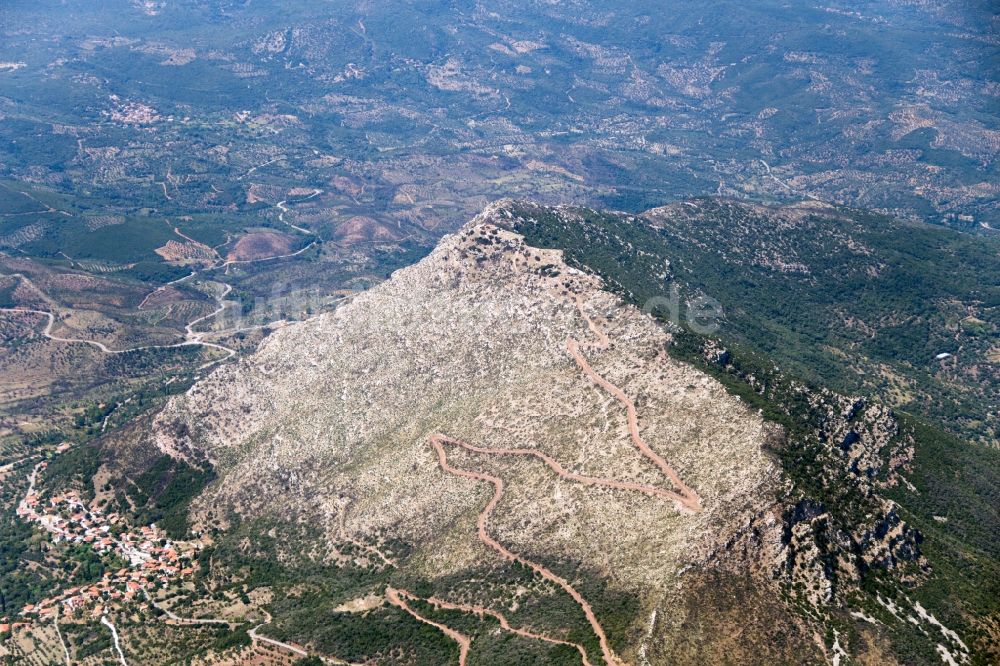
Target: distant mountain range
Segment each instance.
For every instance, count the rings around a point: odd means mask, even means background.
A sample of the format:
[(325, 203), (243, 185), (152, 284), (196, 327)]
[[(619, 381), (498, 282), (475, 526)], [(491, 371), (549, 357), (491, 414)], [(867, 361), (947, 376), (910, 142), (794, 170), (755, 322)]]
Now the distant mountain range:
[(51, 3), (8, 0), (0, 9), (0, 661), (15, 663), (242, 665), (604, 665), (829, 663), (1000, 664), (1000, 186), (996, 9), (988, 0), (779, 1), (401, 0), (79, 0)]

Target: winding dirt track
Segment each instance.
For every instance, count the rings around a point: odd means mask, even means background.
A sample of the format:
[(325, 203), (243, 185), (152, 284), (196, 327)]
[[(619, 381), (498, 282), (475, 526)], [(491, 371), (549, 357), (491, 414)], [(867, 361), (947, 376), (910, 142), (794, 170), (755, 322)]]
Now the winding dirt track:
[(610, 339), (606, 332), (601, 328), (597, 324), (586, 312), (581, 297), (575, 294), (574, 298), (575, 304), (580, 315), (586, 321), (588, 328), (591, 332), (598, 340), (596, 343), (592, 343), (588, 346), (601, 350), (607, 350), (610, 346)]
[(559, 462), (544, 452), (535, 449), (519, 448), (490, 448), (477, 446), (438, 433), (432, 439), (436, 438), (441, 442), (457, 446), (476, 453), (504, 456), (525, 456), (534, 457), (542, 461), (561, 478), (579, 483), (588, 486), (600, 486), (643, 493), (652, 496), (660, 497), (682, 503), (688, 500), (685, 496), (673, 491), (637, 483), (616, 480), (608, 478), (587, 476), (566, 470)]
[(459, 666), (466, 666), (467, 658), (471, 643), (471, 638), (447, 626), (436, 622), (422, 616), (410, 607), (404, 598), (416, 598), (403, 591), (387, 586), (386, 597), (390, 603), (402, 609), (420, 621), (438, 629), (457, 642), (460, 650), (459, 661)]
[(386, 555), (376, 546), (371, 545), (350, 536), (346, 529), (346, 514), (350, 501), (343, 504), (337, 514), (337, 518), (338, 530), (341, 540), (351, 544), (364, 551), (372, 554), (382, 561), (383, 565), (387, 567), (396, 567), (396, 562)]
[[(294, 257), (305, 252), (317, 244), (316, 239), (304, 247), (294, 252), (286, 254), (245, 260), (224, 260), (219, 254), (215, 248), (210, 248), (218, 258), (217, 262), (209, 266), (194, 270), (187, 275), (164, 284), (156, 288), (147, 294), (139, 305), (137, 309), (142, 310), (151, 297), (171, 286), (184, 282), (201, 274), (213, 272), (219, 269), (227, 269), (231, 266), (265, 262)], [(279, 210), (278, 220), (283, 224), (300, 232), (318, 239), (318, 235), (313, 231), (296, 225), (285, 220), (285, 215), (289, 210), (285, 204), (290, 202), (287, 199), (274, 204)], [(291, 200), (295, 203), (308, 200), (323, 192), (316, 188), (313, 193), (303, 198)], [(183, 234), (179, 229), (175, 228), (175, 232), (180, 236), (191, 242), (200, 245), (204, 245)], [(221, 309), (215, 312), (196, 321), (201, 321), (212, 317), (219, 313)], [(216, 300), (221, 306), (224, 295)], [(233, 288), (229, 287), (226, 294)], [(190, 326), (197, 322), (191, 322)]]
[[(638, 416), (634, 401), (621, 389), (597, 373), (582, 354), (580, 350), (580, 343), (572, 337), (567, 337), (566, 348), (576, 363), (589, 379), (616, 398), (625, 407), (630, 436), (632, 441), (641, 454), (651, 461), (671, 482), (678, 491), (673, 497), (683, 509), (698, 513), (701, 509), (701, 500), (697, 493), (685, 484), (678, 473), (657, 453), (650, 448), (639, 433)], [(581, 301), (577, 299), (576, 303), (580, 313), (588, 323), (588, 327), (602, 340), (597, 346), (602, 349), (607, 347), (609, 343), (607, 336), (584, 311)]]
[[(571, 596), (581, 608), (599, 641), (604, 661), (610, 666), (625, 666), (613, 652), (603, 628), (586, 599), (566, 580), (543, 566), (513, 553), (490, 535), (488, 529), (489, 519), (504, 493), (504, 479), (485, 473), (460, 469), (449, 464), (445, 445), (452, 445), (479, 454), (533, 457), (539, 459), (561, 478), (590, 486), (599, 486), (639, 492), (672, 500), (681, 511), (699, 512), (701, 501), (697, 493), (685, 484), (678, 473), (644, 441), (639, 431), (637, 411), (633, 400), (621, 389), (597, 373), (580, 351), (580, 343), (571, 336), (566, 339), (566, 348), (578, 366), (589, 379), (613, 396), (625, 407), (630, 437), (640, 453), (654, 464), (671, 482), (677, 490), (667, 490), (637, 483), (584, 475), (566, 470), (559, 462), (544, 452), (523, 448), (492, 448), (480, 447), (437, 433), (429, 436), (429, 442), (435, 451), (441, 468), (452, 475), (488, 483), (494, 487), (493, 496), (477, 517), (478, 538), (506, 559), (526, 566), (545, 579), (555, 583)], [(487, 608), (452, 603), (431, 597), (427, 601), (435, 606), (495, 617), (505, 630), (530, 638), (572, 646), (580, 652), (584, 666), (591, 666), (583, 646), (512, 627), (502, 614)], [(390, 588), (386, 594), (390, 602), (402, 608), (418, 619), (438, 628), (458, 642), (461, 648), (460, 666), (464, 666), (470, 638), (449, 628), (422, 617), (406, 604), (404, 598), (417, 599), (407, 591)], [(590, 331), (598, 340), (590, 346), (602, 350), (610, 347), (610, 339), (603, 329), (586, 314), (581, 299), (577, 295), (575, 302)]]
[[(585, 649), (582, 645), (568, 641), (553, 638), (524, 629), (511, 626), (506, 617), (502, 614), (494, 610), (485, 607), (453, 603), (434, 597), (428, 597), (425, 601), (435, 607), (450, 610), (456, 610), (482, 617), (487, 615), (496, 619), (504, 630), (524, 637), (558, 645), (563, 645), (572, 647), (580, 653), (583, 666), (593, 666), (587, 656)], [(416, 600), (420, 598), (400, 588), (397, 593), (410, 599)]]
[(531, 569), (543, 578), (556, 584), (574, 599), (583, 611), (592, 629), (598, 638), (605, 662), (610, 666), (624, 666), (624, 662), (620, 661), (614, 653), (610, 645), (605, 632), (588, 602), (568, 581), (543, 566), (515, 554), (489, 535), (488, 526), (489, 518), (502, 497), (504, 492), (504, 481), (500, 478), (484, 473), (465, 470), (453, 467), (448, 461), (443, 444), (455, 441), (440, 434), (430, 436), (429, 441), (437, 454), (439, 463), (443, 470), (456, 476), (489, 483), (494, 487), (493, 496), (480, 513), (477, 520), (478, 537), (485, 544), (496, 551), (506, 560), (519, 563)]
[(570, 336), (566, 341), (567, 349), (583, 372), (596, 384), (612, 395), (625, 406), (630, 436), (634, 444), (644, 456), (656, 465), (678, 490), (677, 500), (684, 508), (693, 512), (701, 511), (701, 501), (697, 493), (685, 484), (678, 474), (661, 456), (651, 449), (641, 436), (639, 432), (637, 411), (633, 401), (618, 387), (596, 373), (579, 350), (579, 343)]
[(114, 349), (108, 347), (99, 341), (77, 338), (64, 338), (51, 333), (56, 321), (55, 315), (47, 311), (22, 308), (0, 308), (0, 312), (19, 314), (26, 314), (41, 315), (47, 317), (47, 323), (41, 335), (55, 342), (91, 345), (105, 354), (125, 354), (133, 352), (157, 349), (169, 349), (193, 346), (200, 346), (219, 350), (227, 353), (226, 357), (203, 364), (199, 369), (204, 368), (229, 359), (237, 354), (236, 350), (214, 343), (201, 340), (199, 335), (181, 342), (172, 344), (148, 345), (130, 348)]

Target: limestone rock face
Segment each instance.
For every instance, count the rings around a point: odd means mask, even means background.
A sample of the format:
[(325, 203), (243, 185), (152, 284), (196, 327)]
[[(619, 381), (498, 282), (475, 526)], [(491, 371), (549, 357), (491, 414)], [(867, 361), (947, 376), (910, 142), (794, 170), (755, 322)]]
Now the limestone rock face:
[(669, 334), (640, 312), (603, 290), (599, 279), (565, 265), (560, 251), (531, 248), (507, 224), (510, 213), (503, 202), (491, 206), (456, 234), (444, 239), (432, 254), (334, 312), (276, 331), (253, 356), (219, 370), (170, 403), (154, 422), (153, 437), (165, 452), (207, 456), (222, 477), (197, 502), (195, 514), (220, 516), (230, 510), (245, 518), (271, 516), (309, 522), (332, 544), (346, 533), (368, 538), (393, 537), (415, 547), (410, 561), (426, 575), (443, 575), (497, 557), (476, 538), (475, 517), (489, 499), (487, 484), (445, 473), (427, 439), (436, 432), (485, 449), (529, 449), (546, 454), (568, 473), (672, 491), (676, 487), (630, 437), (626, 404), (585, 374), (567, 346), (572, 339), (594, 373), (619, 389), (635, 405), (639, 436), (700, 497), (700, 512), (681, 511), (669, 498), (559, 476), (537, 456), (479, 453), (453, 446), (447, 453), (452, 466), (502, 477), (507, 487), (488, 525), (493, 537), (524, 556), (568, 558), (583, 563), (623, 589), (639, 591), (652, 604), (685, 566), (705, 563), (751, 521), (769, 525), (765, 543), (780, 541), (780, 524), (756, 519), (773, 512), (781, 471), (763, 451), (766, 424), (711, 377), (664, 354)]
[[(609, 663), (687, 663), (734, 658), (739, 663), (817, 662), (851, 645), (867, 654), (881, 654), (868, 614), (883, 598), (862, 598), (871, 578), (887, 589), (919, 583), (931, 574), (918, 531), (905, 522), (906, 510), (887, 498), (892, 488), (917, 492), (908, 479), (916, 446), (913, 432), (879, 403), (803, 384), (774, 364), (749, 363), (719, 341), (667, 327), (623, 299), (640, 300), (604, 266), (611, 262), (667, 280), (671, 261), (642, 261), (643, 249), (610, 242), (601, 215), (502, 200), (490, 206), (421, 261), (327, 314), (277, 329), (253, 354), (214, 371), (158, 412), (137, 448), (212, 464), (218, 477), (191, 505), (195, 526), (240, 527), (231, 534), (243, 556), (285, 559), (294, 564), (371, 568), (391, 576), (392, 586), (368, 587), (360, 597), (404, 609), (419, 597), (395, 584), (423, 590), (423, 601), (481, 616), (532, 608), (533, 629), (558, 642), (588, 622), (594, 638), (586, 649)], [(555, 246), (559, 238), (600, 248), (587, 264), (571, 243), (566, 251), (533, 247), (526, 238)], [(868, 623), (851, 635), (835, 633), (846, 619)], [(645, 221), (625, 215), (617, 222), (628, 230)], [(338, 598), (330, 610), (353, 606)]]

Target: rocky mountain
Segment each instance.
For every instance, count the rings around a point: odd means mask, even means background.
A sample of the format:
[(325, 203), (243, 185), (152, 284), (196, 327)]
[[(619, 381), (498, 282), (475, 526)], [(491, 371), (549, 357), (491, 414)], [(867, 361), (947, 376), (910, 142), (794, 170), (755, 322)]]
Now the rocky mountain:
[[(642, 1), (489, 0), (440, 3), (282, 0), (281, 4), (222, 0), (80, 0), (58, 3), (5, 2), (0, 23), (0, 327), (0, 367), (12, 380), (0, 389), (0, 445), (11, 459), (22, 455), (20, 441), (54, 427), (73, 428), (76, 405), (116, 405), (140, 390), (150, 394), (171, 377), (185, 381), (202, 365), (228, 354), (206, 342), (243, 352), (256, 346), (243, 330), (334, 308), (342, 291), (369, 287), (422, 255), (493, 200), (504, 196), (638, 211), (706, 193), (753, 201), (821, 199), (995, 237), (1000, 227), (1000, 127), (997, 116), (995, 3), (984, 0), (872, 0), (806, 5), (778, 1), (701, 3)], [(103, 341), (108, 347), (145, 351), (109, 362), (86, 348), (22, 340), (36, 321), (14, 311), (26, 309), (50, 312), (62, 337)], [(152, 351), (143, 348), (192, 340), (203, 333), (202, 343)]]
[(0, 665), (484, 666), (808, 663), (1000, 664), (1000, 141), (997, 3), (990, 0), (831, 0), (820, 3), (653, 0), (277, 0), (82, 0), (36, 3), (13, 0), (0, 4)]
[[(443, 241), (429, 256), (335, 310), (271, 333), (255, 354), (218, 368), (118, 445), (120, 461), (143, 449), (195, 466), (210, 464), (218, 477), (190, 505), (194, 529), (215, 535), (215, 554), (236, 581), (255, 584), (274, 596), (272, 633), (330, 658), (387, 663), (537, 663), (843, 662), (963, 663), (989, 655), (988, 626), (997, 609), (939, 593), (942, 584), (964, 594), (945, 535), (922, 532), (926, 507), (916, 486), (938, 478), (922, 464), (933, 443), (925, 432), (876, 402), (812, 387), (715, 339), (698, 336), (639, 307), (640, 284), (627, 271), (647, 268), (607, 241), (632, 228), (655, 234), (677, 216), (658, 210), (645, 219), (500, 201)], [(675, 272), (652, 245), (626, 248), (659, 266), (644, 273), (662, 281)], [(963, 533), (962, 555), (982, 567), (997, 562), (971, 533)], [(985, 455), (986, 484), (996, 486), (995, 459)], [(768, 270), (802, 270), (769, 254)]]
[(844, 392), (874, 395), (888, 405), (923, 415), (962, 437), (995, 446), (998, 441), (996, 395), (1000, 388), (997, 337), (1000, 325), (999, 243), (981, 242), (923, 224), (912, 224), (868, 212), (808, 201), (778, 208), (706, 197), (680, 202), (633, 216), (575, 208), (567, 221), (543, 214), (527, 216), (523, 229), (534, 244), (563, 248), (572, 259), (603, 275), (612, 287), (641, 306), (659, 311), (679, 308), (669, 300), (710, 298), (722, 312), (713, 323), (722, 339), (776, 359), (798, 377)]

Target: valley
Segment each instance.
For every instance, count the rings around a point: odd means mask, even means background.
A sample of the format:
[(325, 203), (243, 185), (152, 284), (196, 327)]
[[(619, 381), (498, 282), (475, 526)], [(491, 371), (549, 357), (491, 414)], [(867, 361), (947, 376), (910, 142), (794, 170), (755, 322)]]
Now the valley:
[[(548, 209), (507, 201), (496, 203), (420, 262), (328, 314), (276, 330), (255, 354), (221, 366), (137, 430), (126, 428), (103, 438), (102, 466), (111, 476), (134, 475), (165, 454), (185, 465), (210, 465), (218, 477), (190, 499), (191, 526), (208, 538), (216, 569), (196, 583), (255, 594), (305, 585), (319, 607), (342, 607), (336, 626), (391, 622), (400, 627), (365, 647), (349, 638), (362, 630), (326, 636), (308, 620), (319, 608), (266, 606), (274, 621), (250, 635), (351, 664), (394, 653), (492, 664), (484, 628), (493, 625), (520, 641), (525, 655), (548, 651), (556, 663), (631, 663), (693, 639), (710, 651), (712, 637), (673, 626), (674, 616), (721, 611), (685, 604), (701, 576), (750, 570), (750, 588), (783, 600), (781, 640), (764, 649), (826, 652), (901, 649), (935, 650), (938, 643), (957, 660), (972, 650), (966, 640), (914, 643), (903, 615), (886, 608), (932, 603), (909, 595), (952, 575), (908, 522), (914, 449), (923, 442), (885, 410), (858, 402), (834, 421), (817, 420), (818, 436), (804, 415), (757, 415), (718, 380), (689, 364), (672, 360), (686, 334), (661, 329), (644, 313), (603, 289), (601, 278), (563, 262), (576, 251), (534, 248), (512, 229), (600, 229), (577, 209)], [(953, 617), (952, 604), (981, 603), (968, 596), (936, 602), (929, 612)], [(667, 643), (635, 638), (648, 615)], [(806, 408), (821, 413), (841, 398), (818, 392)], [(304, 571), (336, 571), (337, 593)], [(239, 537), (245, 527), (277, 538), (268, 546)], [(413, 638), (411, 621), (438, 632), (438, 638)], [(612, 612), (608, 601), (621, 593), (636, 600)], [(811, 450), (808, 470), (790, 466), (795, 457)], [(263, 579), (257, 573), (263, 556), (273, 563)], [(492, 584), (476, 589), (485, 567)], [(837, 641), (814, 640), (836, 628)], [(418, 647), (446, 640), (439, 652)], [(286, 470), (310, 470), (306, 476), (286, 476)], [(595, 587), (596, 576), (615, 587)], [(842, 551), (845, 534), (856, 544)]]
[(494, 0), (470, 2), (155, 0), (7, 1), (0, 12), (0, 663), (15, 665), (342, 666), (658, 666), (664, 664), (881, 664), (978, 666), (1000, 662), (1000, 189), (996, 11), (984, 0), (717, 3)]

